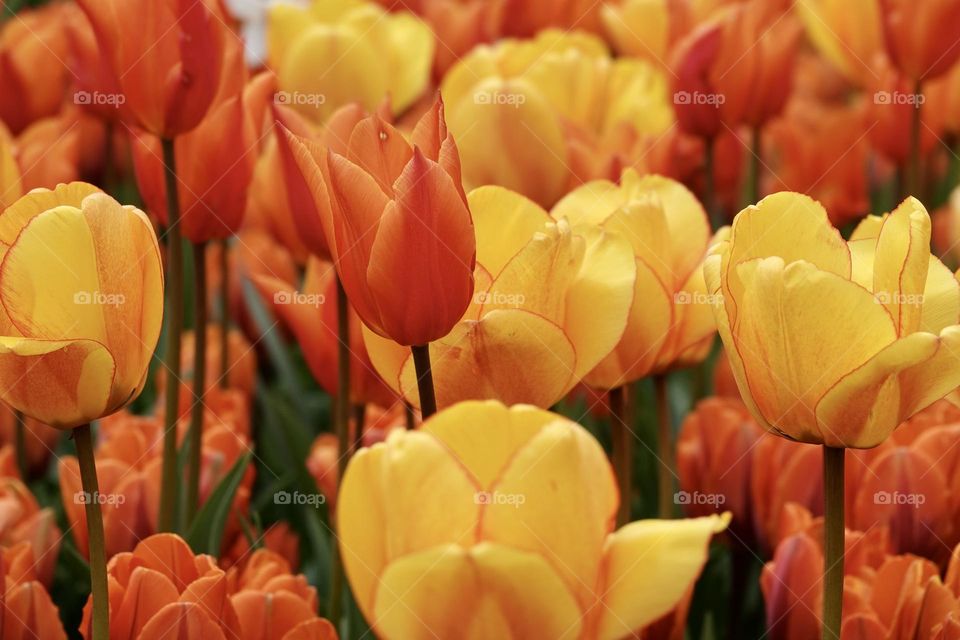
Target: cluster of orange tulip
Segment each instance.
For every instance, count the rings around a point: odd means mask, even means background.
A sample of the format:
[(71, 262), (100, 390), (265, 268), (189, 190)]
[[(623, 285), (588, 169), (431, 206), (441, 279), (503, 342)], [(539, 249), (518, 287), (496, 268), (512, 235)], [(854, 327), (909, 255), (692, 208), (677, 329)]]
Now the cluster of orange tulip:
[(960, 0), (6, 0), (0, 8), (0, 638), (123, 640), (450, 638), (960, 640), (960, 270), (960, 81)]

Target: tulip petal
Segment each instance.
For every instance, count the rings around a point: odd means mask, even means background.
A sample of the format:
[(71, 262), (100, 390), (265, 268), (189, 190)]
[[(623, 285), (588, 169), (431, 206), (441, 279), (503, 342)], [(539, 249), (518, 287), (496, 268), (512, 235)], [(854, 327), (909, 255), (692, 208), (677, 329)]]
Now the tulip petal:
[(483, 543), (469, 549), (454, 545), (441, 546), (407, 556), (391, 564), (384, 574), (377, 598), (373, 625), (382, 637), (411, 639), (458, 638), (562, 638), (571, 640), (581, 636), (580, 610), (562, 582), (540, 556), (489, 543)]
[(111, 611), (111, 630), (117, 633), (112, 637), (137, 638), (139, 633), (155, 614), (169, 604), (176, 603), (179, 596), (176, 588), (168, 577), (157, 571), (143, 567), (137, 567), (132, 573), (123, 595), (122, 601), (118, 609)]
[(352, 130), (348, 144), (348, 152), (347, 159), (363, 169), (376, 180), (381, 189), (388, 196), (393, 196), (394, 185), (413, 155), (413, 150), (400, 131), (375, 114), (360, 121)]
[(930, 256), (929, 264), (925, 286), (923, 290), (923, 303), (919, 327), (920, 331), (938, 334), (947, 327), (956, 324), (960, 321), (960, 285), (953, 273), (934, 256)]
[(729, 514), (694, 519), (667, 521), (653, 520), (634, 522), (623, 527), (608, 537), (602, 565), (598, 594), (601, 603), (595, 610), (596, 637), (600, 639), (613, 639), (627, 636), (666, 613), (678, 603), (698, 576), (706, 560), (711, 536), (726, 529), (730, 519)]
[(830, 438), (831, 433), (822, 433), (814, 411), (823, 395), (844, 376), (862, 365), (896, 339), (895, 327), (889, 314), (882, 305), (876, 303), (871, 293), (850, 281), (802, 260), (785, 265), (779, 256), (739, 264), (738, 280), (745, 285), (734, 340), (743, 362), (750, 393), (765, 419), (783, 433), (796, 440), (818, 443)]
[(515, 255), (527, 244), (536, 232), (541, 231), (550, 220), (550, 216), (540, 206), (520, 194), (500, 186), (490, 185), (472, 190), (467, 196), (475, 228), (477, 251), (477, 261), (495, 278), (509, 261)]
[(185, 602), (175, 602), (167, 605), (155, 614), (143, 628), (137, 640), (225, 640), (224, 632), (216, 621), (208, 616), (198, 604)]
[[(446, 407), (463, 400), (478, 399), (496, 399), (508, 404), (524, 403), (548, 408), (565, 395), (578, 381), (575, 375), (577, 360), (575, 349), (562, 329), (545, 318), (521, 309), (504, 309), (485, 313), (479, 321), (459, 322), (448, 335), (430, 344), (438, 407)], [(419, 406), (414, 362), (408, 357), (400, 373), (399, 382), (404, 397), (415, 406)]]
[(250, 590), (244, 590), (232, 596), (232, 605), (238, 616), (241, 633), (240, 637), (246, 640), (271, 640), (282, 637), (298, 625), (315, 617), (316, 613), (304, 599), (295, 594), (285, 591), (272, 593)]
[[(360, 451), (351, 461), (344, 475), (338, 497), (339, 542), (345, 570), (362, 611), (371, 617), (382, 570), (397, 557), (439, 544), (469, 544), (474, 541), (478, 510), (475, 499), (477, 488), (457, 462), (434, 436), (420, 432), (392, 433), (384, 443)], [(411, 518), (410, 513), (418, 513), (418, 518)]]
[(42, 422), (61, 428), (71, 428), (98, 418), (106, 412), (115, 374), (115, 363), (109, 352), (102, 344), (91, 340), (53, 341), (0, 337), (0, 392), (5, 402)]
[(481, 534), (485, 540), (507, 544), (515, 548), (537, 553), (552, 566), (585, 611), (593, 604), (593, 591), (606, 539), (612, 527), (619, 501), (614, 475), (603, 450), (593, 437), (573, 422), (554, 420), (544, 425), (524, 446), (520, 447), (487, 489), (494, 496), (503, 496), (503, 500), (493, 499), (486, 507), (481, 523)]
[(298, 624), (283, 636), (281, 640), (338, 640), (338, 635), (332, 624), (327, 619), (317, 618), (317, 619), (305, 621)]
[(52, 602), (46, 590), (39, 582), (34, 581), (17, 585), (7, 590), (0, 606), (0, 617), (3, 621), (3, 638), (38, 638), (44, 640), (66, 640), (67, 636), (64, 631), (56, 605)]
[(914, 198), (908, 198), (893, 212), (885, 218), (877, 240), (873, 274), (873, 292), (888, 310), (898, 326), (898, 335), (904, 336), (917, 330), (920, 323), (924, 287), (926, 283), (929, 263), (931, 226), (929, 216), (921, 203)]
[(161, 533), (149, 537), (140, 542), (134, 550), (134, 557), (145, 567), (163, 574), (173, 581), (178, 593), (182, 593), (188, 585), (198, 578), (194, 554), (182, 538), (174, 534)]
[(0, 242), (8, 246), (13, 244), (20, 232), (31, 220), (45, 211), (62, 205), (80, 208), (83, 201), (88, 195), (102, 192), (96, 186), (82, 182), (73, 182), (68, 184), (60, 184), (54, 189), (36, 189), (31, 192), (31, 197), (20, 199), (0, 213)]

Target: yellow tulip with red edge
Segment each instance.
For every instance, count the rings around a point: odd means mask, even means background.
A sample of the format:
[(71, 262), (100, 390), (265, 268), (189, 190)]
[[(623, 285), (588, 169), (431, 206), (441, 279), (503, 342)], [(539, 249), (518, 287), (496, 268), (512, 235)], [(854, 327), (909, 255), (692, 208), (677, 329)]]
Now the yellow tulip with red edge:
[(159, 336), (162, 316), (163, 279), (160, 252), (152, 226), (144, 214), (132, 206), (123, 206), (90, 184), (76, 182), (58, 185), (54, 190), (37, 189), (22, 197), (0, 215), (0, 296), (4, 310), (0, 314), (0, 398), (15, 409), (58, 428), (69, 429), (113, 413), (135, 399), (145, 384), (148, 366)]
[(619, 638), (631, 634), (671, 610), (686, 593), (704, 565), (711, 536), (725, 528), (730, 516), (718, 515), (691, 520), (638, 521), (612, 531), (618, 498), (612, 470), (599, 443), (583, 427), (556, 414), (527, 406), (506, 407), (498, 402), (464, 402), (438, 413), (417, 431), (393, 431), (385, 442), (359, 452), (347, 468), (338, 497), (339, 539), (346, 572), (360, 608), (379, 638), (479, 637)]
[(570, 193), (551, 210), (554, 219), (567, 219), (573, 227), (598, 227), (609, 233), (619, 235), (630, 243), (635, 258), (637, 274), (634, 297), (626, 330), (614, 350), (586, 375), (583, 382), (599, 388), (614, 388), (654, 373), (663, 372), (673, 366), (698, 362), (706, 358), (716, 329), (701, 268), (710, 240), (710, 225), (704, 209), (695, 196), (679, 182), (657, 175), (640, 176), (631, 168), (622, 174), (619, 184), (604, 180), (590, 182)]
[(718, 327), (743, 399), (760, 425), (795, 440), (835, 447), (871, 448), (884, 441), (901, 422), (960, 386), (960, 286), (952, 273), (930, 254), (930, 217), (920, 201), (909, 197), (889, 215), (865, 218), (848, 243), (830, 223), (823, 207), (807, 196), (780, 191), (741, 211), (733, 222), (729, 238), (715, 245), (703, 268), (708, 290), (713, 294)]
[[(467, 196), (476, 232), (477, 262), (474, 274), (475, 292), (469, 307), (449, 333), (429, 345), (439, 408), (464, 400), (496, 399), (509, 404), (525, 403), (547, 408), (558, 401), (612, 351), (624, 334), (633, 300), (636, 269), (630, 243), (623, 236), (593, 227), (573, 227), (565, 220), (555, 221), (541, 207), (517, 193), (493, 185), (476, 189)], [(384, 380), (416, 407), (418, 403), (415, 366), (410, 351), (364, 328), (364, 340), (373, 365)]]

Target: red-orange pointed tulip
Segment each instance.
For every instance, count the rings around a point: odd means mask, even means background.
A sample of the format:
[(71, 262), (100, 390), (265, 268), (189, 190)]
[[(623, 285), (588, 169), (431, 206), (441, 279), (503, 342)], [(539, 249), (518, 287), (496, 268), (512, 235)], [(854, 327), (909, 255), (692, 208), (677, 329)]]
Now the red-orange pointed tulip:
[(949, 70), (960, 57), (960, 4), (953, 0), (926, 0), (919, 2), (908, 0), (880, 0), (881, 19), (887, 52), (894, 64), (914, 81), (919, 82), (939, 76)]

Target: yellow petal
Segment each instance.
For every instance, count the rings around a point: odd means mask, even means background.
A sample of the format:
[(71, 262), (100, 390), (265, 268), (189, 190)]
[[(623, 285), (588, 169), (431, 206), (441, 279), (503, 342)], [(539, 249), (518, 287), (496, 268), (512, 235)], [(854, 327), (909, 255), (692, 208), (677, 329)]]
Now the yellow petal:
[(385, 573), (377, 599), (373, 625), (381, 637), (410, 639), (461, 638), (465, 640), (480, 640), (486, 638), (526, 638), (541, 637), (573, 640), (581, 635), (581, 613), (572, 597), (555, 573), (540, 556), (483, 542), (469, 550), (453, 545), (437, 547), (408, 556), (390, 565)]
[(527, 244), (536, 232), (541, 231), (550, 220), (549, 216), (540, 206), (520, 194), (499, 186), (489, 185), (472, 190), (468, 195), (468, 201), (475, 228), (477, 249), (477, 260), (494, 278), (498, 275), (509, 260)]
[(361, 323), (361, 329), (366, 350), (372, 364), (376, 372), (391, 389), (399, 395), (401, 391), (400, 386), (400, 374), (406, 362), (411, 356), (411, 351), (409, 347), (402, 346), (390, 339), (380, 336)]
[(872, 215), (868, 215), (860, 221), (852, 233), (850, 239), (852, 241), (871, 239), (875, 239), (879, 236), (885, 216)]
[(362, 610), (370, 618), (381, 572), (391, 561), (404, 555), (439, 544), (473, 544), (479, 510), (475, 498), (477, 489), (458, 463), (434, 436), (420, 432), (393, 432), (385, 442), (359, 452), (348, 465), (338, 496), (339, 544), (346, 572)]
[(614, 639), (627, 636), (666, 613), (677, 604), (698, 576), (706, 560), (710, 540), (713, 534), (723, 531), (729, 523), (729, 514), (694, 519), (665, 521), (655, 520), (641, 521), (628, 524), (609, 536), (604, 554), (602, 580), (599, 586), (600, 603), (595, 609), (596, 639)]
[(609, 180), (595, 180), (586, 183), (567, 194), (551, 209), (550, 216), (556, 220), (566, 218), (572, 226), (587, 225), (600, 225), (615, 211), (624, 204), (625, 196), (619, 185)]
[(960, 285), (953, 273), (934, 256), (930, 256), (926, 282), (923, 292), (923, 305), (921, 314), (919, 330), (937, 334), (945, 328), (958, 323), (960, 319)]
[[(502, 309), (485, 313), (479, 321), (465, 321), (457, 324), (450, 334), (430, 345), (438, 407), (446, 407), (463, 400), (478, 399), (496, 399), (508, 404), (524, 403), (548, 408), (565, 395), (576, 383), (577, 358), (574, 347), (562, 329), (541, 316), (519, 309)], [(405, 398), (415, 406), (419, 406), (414, 363), (409, 357), (400, 374), (400, 386)]]
[(54, 189), (35, 189), (2, 212), (0, 216), (0, 242), (7, 245), (12, 245), (23, 227), (32, 219), (45, 211), (61, 205), (79, 208), (85, 197), (94, 193), (99, 193), (100, 189), (90, 184), (79, 182), (75, 182), (67, 184), (60, 184)]
[(109, 408), (108, 402), (113, 384), (115, 366), (111, 355), (102, 344), (88, 340), (64, 341), (49, 341), (18, 338), (0, 337), (0, 393), (7, 404), (40, 421), (59, 428), (71, 428), (91, 421), (103, 416)]
[(922, 295), (926, 284), (930, 253), (930, 239), (931, 227), (929, 215), (919, 201), (912, 197), (907, 199), (893, 212), (885, 218), (877, 240), (873, 274), (873, 292), (891, 314), (898, 326), (898, 335), (904, 336), (918, 329), (922, 310)]
[(823, 439), (813, 411), (821, 397), (843, 376), (860, 366), (896, 339), (895, 328), (889, 314), (865, 289), (828, 271), (824, 271), (807, 262), (799, 261), (786, 265), (780, 257), (773, 257), (740, 264), (737, 271), (746, 291), (739, 302), (738, 323), (734, 328), (733, 339), (743, 363), (750, 394), (766, 421), (794, 439), (817, 443)]
[(419, 17), (407, 12), (389, 13), (386, 19), (378, 17), (378, 23), (384, 26), (381, 43), (385, 48), (385, 61), (388, 67), (390, 84), (390, 99), (395, 114), (401, 114), (423, 94), (429, 84), (430, 74), (434, 56), (435, 38), (429, 27)]
[(537, 553), (556, 569), (585, 611), (592, 604), (593, 590), (606, 537), (611, 530), (619, 500), (613, 473), (605, 454), (597, 441), (579, 425), (562, 419), (555, 419), (547, 424), (522, 447), (502, 470), (500, 477), (487, 487), (492, 498), (480, 522), (482, 539)]

